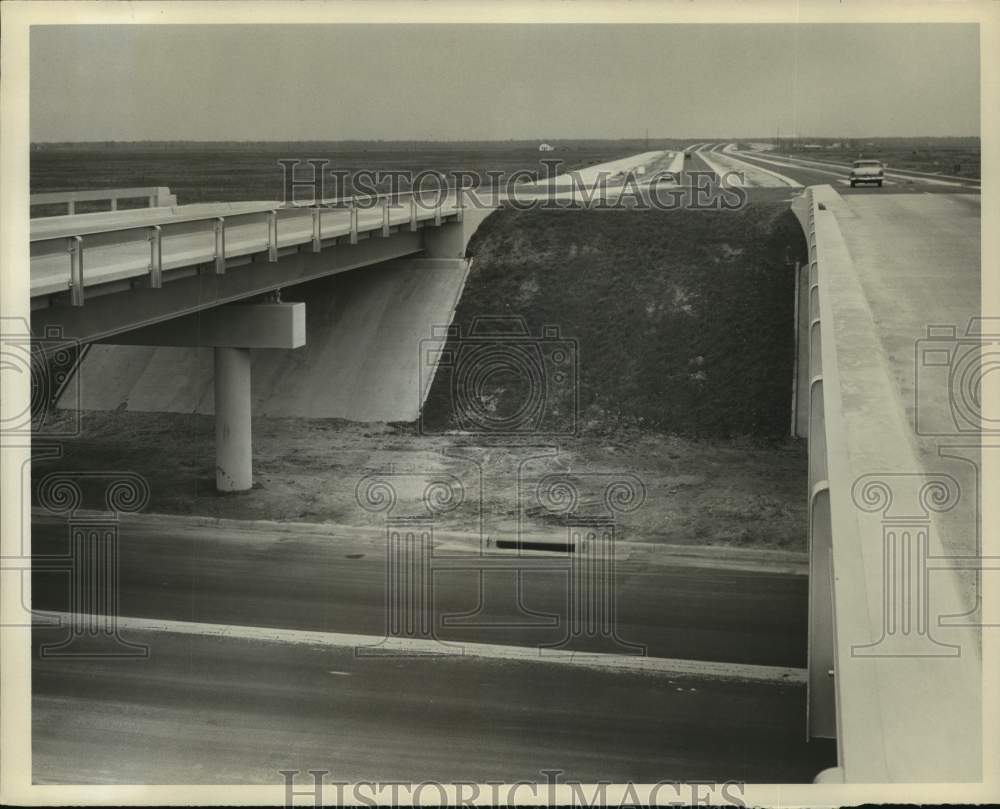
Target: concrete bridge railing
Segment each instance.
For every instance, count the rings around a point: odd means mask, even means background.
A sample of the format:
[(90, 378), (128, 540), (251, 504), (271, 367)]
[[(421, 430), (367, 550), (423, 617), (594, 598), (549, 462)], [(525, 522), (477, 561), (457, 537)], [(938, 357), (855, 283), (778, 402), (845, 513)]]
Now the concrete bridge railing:
[(84, 306), (86, 288), (111, 281), (147, 277), (150, 288), (161, 288), (166, 271), (202, 264), (211, 264), (216, 274), (223, 275), (230, 261), (265, 253), (268, 261), (277, 262), (280, 253), (306, 246), (316, 253), (343, 236), (353, 246), (363, 234), (387, 236), (402, 228), (415, 233), (423, 223), (439, 226), (446, 220), (462, 222), (465, 207), (464, 188), (441, 192), (410, 192), (323, 200), (320, 205), (290, 204), (269, 201), (164, 207), (34, 219), (30, 235), (32, 263), (31, 291), (32, 299), (69, 291), (72, 306)]
[(168, 187), (142, 187), (136, 188), (65, 191), (31, 194), (29, 202), (30, 207), (64, 205), (66, 215), (75, 215), (78, 202), (91, 202), (108, 203), (110, 211), (116, 211), (121, 200), (143, 200), (148, 208), (169, 207), (177, 205), (177, 199)]
[(978, 630), (961, 596), (955, 572), (940, 562), (946, 558), (940, 536), (942, 513), (956, 506), (960, 493), (949, 477), (924, 468), (913, 449), (912, 431), (887, 368), (867, 299), (835, 214), (844, 201), (829, 185), (806, 189), (793, 205), (808, 240), (807, 304), (798, 311), (809, 369), (797, 392), (798, 407), (808, 407), (808, 541), (810, 554), (807, 737), (837, 739), (838, 765), (818, 775), (817, 782), (940, 782), (979, 781), (982, 772), (981, 665)]

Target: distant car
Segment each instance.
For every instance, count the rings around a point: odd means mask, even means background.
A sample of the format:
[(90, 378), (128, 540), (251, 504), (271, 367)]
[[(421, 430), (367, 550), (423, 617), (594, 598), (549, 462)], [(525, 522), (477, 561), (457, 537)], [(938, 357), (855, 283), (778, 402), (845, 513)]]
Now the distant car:
[(686, 149), (684, 152), (684, 159), (687, 160), (691, 159), (692, 155), (692, 153), (690, 149)]
[(664, 170), (657, 172), (648, 180), (651, 185), (657, 185), (661, 183), (669, 183), (676, 184), (679, 180), (679, 172), (672, 172)]
[(877, 160), (855, 160), (850, 175), (850, 185), (854, 188), (857, 184), (866, 183), (875, 183), (880, 187), (883, 185), (884, 173), (885, 168), (882, 162)]

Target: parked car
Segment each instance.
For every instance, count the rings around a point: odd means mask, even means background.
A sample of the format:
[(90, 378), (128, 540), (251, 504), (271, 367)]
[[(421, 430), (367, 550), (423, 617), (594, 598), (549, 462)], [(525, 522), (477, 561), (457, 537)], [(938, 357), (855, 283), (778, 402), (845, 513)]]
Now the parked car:
[(855, 160), (850, 174), (850, 185), (854, 188), (857, 184), (864, 183), (874, 183), (881, 187), (883, 183), (885, 167), (881, 161), (869, 159), (865, 160)]

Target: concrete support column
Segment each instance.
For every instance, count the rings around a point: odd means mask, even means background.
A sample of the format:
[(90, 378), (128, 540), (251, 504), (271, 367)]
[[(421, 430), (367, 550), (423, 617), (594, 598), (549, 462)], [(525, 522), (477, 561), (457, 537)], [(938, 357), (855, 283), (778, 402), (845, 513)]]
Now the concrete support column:
[(226, 492), (249, 490), (252, 486), (251, 378), (250, 348), (214, 347), (214, 381), (216, 441), (216, 476), (217, 490)]

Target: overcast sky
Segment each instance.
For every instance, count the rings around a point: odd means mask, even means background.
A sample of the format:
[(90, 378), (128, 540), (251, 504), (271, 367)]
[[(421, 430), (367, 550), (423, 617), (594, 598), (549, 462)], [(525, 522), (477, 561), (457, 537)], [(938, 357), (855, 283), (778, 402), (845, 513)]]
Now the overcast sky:
[(31, 38), (31, 136), (33, 141), (142, 140), (534, 139), (643, 137), (716, 138), (798, 133), (806, 136), (979, 135), (979, 27), (967, 25), (544, 25), (58, 26), (33, 27)]

